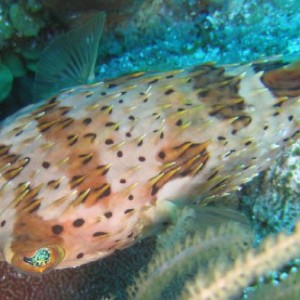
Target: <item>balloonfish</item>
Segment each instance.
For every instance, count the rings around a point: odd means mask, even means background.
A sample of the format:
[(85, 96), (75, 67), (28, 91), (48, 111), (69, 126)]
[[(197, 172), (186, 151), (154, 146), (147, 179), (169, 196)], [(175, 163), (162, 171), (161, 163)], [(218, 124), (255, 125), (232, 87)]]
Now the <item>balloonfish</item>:
[[(223, 66), (207, 63), (188, 68), (158, 72), (139, 72), (99, 82), (75, 85), (73, 78), (91, 80), (92, 74), (85, 65), (94, 66), (96, 57), (86, 53), (97, 48), (104, 17), (101, 13), (82, 28), (75, 29), (63, 36), (46, 51), (46, 57), (40, 65), (42, 71), (38, 72), (36, 90), (41, 91), (64, 85), (68, 88), (51, 95), (48, 99), (25, 108), (2, 122), (0, 130), (0, 248), (1, 258), (22, 271), (34, 273), (41, 273), (56, 269), (78, 266), (107, 256), (134, 243), (151, 232), (152, 228), (167, 220), (178, 203), (182, 204), (201, 203), (205, 198), (223, 194), (237, 189), (267, 167), (281, 155), (286, 145), (296, 139), (299, 132), (300, 63), (284, 63), (274, 60)], [(55, 57), (58, 71), (53, 71), (56, 62), (45, 63), (53, 49), (60, 49)], [(80, 48), (84, 49), (83, 59), (79, 58)]]

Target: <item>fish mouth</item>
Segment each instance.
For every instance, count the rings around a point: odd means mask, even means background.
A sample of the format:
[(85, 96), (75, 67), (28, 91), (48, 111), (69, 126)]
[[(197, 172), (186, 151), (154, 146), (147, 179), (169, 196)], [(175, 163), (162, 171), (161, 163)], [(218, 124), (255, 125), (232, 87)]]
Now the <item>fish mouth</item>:
[(11, 264), (19, 270), (26, 273), (36, 274), (40, 274), (49, 272), (57, 267), (63, 260), (65, 256), (65, 252), (63, 248), (59, 246), (55, 245), (48, 245), (33, 251), (26, 251), (21, 253), (17, 253), (12, 256)]

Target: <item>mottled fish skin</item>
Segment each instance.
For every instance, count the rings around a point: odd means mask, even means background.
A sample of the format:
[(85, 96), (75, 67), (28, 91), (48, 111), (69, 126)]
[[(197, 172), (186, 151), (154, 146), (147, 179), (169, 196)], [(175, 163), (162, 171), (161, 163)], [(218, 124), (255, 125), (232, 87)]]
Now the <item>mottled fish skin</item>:
[[(5, 260), (23, 271), (41, 273), (52, 269), (77, 266), (112, 254), (115, 250), (127, 247), (146, 234), (151, 224), (163, 220), (163, 214), (168, 212), (168, 206), (163, 205), (176, 199), (199, 200), (234, 190), (264, 169), (281, 154), (286, 144), (295, 139), (300, 128), (299, 124), (300, 72), (284, 69), (272, 70), (274, 64), (266, 62), (241, 65), (216, 66), (208, 63), (187, 69), (153, 74), (138, 73), (90, 85), (79, 86), (63, 92), (40, 104), (26, 108), (2, 123), (0, 131), (0, 249)], [(49, 252), (41, 263), (30, 263), (43, 249)]]

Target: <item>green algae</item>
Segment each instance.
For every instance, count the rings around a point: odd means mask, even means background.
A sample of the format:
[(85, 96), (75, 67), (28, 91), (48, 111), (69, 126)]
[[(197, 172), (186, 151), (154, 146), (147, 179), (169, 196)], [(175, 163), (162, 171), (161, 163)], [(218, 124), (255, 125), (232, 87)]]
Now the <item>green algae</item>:
[(27, 37), (29, 37), (36, 36), (41, 28), (44, 24), (44, 22), (41, 18), (36, 15), (28, 13), (21, 5), (17, 4), (14, 4), (10, 6), (9, 11), (9, 15), (11, 22), (14, 27), (18, 31), (20, 35)]
[(9, 68), (14, 78), (15, 77), (16, 78), (24, 76), (26, 73), (27, 72), (26, 67), (22, 58), (20, 55), (13, 53), (9, 53), (3, 56), (3, 63)]
[[(7, 39), (11, 38), (11, 35), (12, 37), (14, 31), (9, 21), (6, 17), (7, 16), (3, 15), (1, 16), (0, 17), (0, 46), (1, 48), (1, 44)], [(0, 5), (0, 9), (1, 11), (1, 7)]]
[(9, 68), (2, 64), (0, 64), (0, 102), (4, 100), (9, 94), (11, 90), (12, 86), (13, 79), (13, 75), (10, 70)]

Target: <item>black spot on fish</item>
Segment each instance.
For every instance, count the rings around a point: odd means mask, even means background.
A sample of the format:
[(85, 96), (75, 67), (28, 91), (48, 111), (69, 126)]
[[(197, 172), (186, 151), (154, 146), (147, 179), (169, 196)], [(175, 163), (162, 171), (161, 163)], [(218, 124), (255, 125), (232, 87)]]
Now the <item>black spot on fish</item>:
[(107, 218), (111, 218), (113, 214), (111, 213), (113, 212), (107, 212), (103, 215)]
[(42, 164), (43, 168), (48, 169), (50, 167), (50, 163), (46, 161), (45, 160)]
[(19, 131), (19, 132), (15, 134), (16, 137), (21, 135), (23, 132), (23, 130)]
[(106, 139), (105, 142), (106, 145), (110, 145), (114, 143), (112, 139)]
[(107, 88), (109, 89), (117, 87), (117, 84), (111, 83), (109, 84), (108, 84)]
[(83, 253), (79, 253), (77, 256), (77, 259), (79, 259), (83, 258), (84, 254)]
[(123, 156), (123, 152), (122, 151), (118, 151), (117, 154), (118, 157), (122, 157)]
[(212, 179), (218, 174), (218, 170), (216, 171), (211, 175), (207, 178), (207, 182), (208, 181)]
[(156, 77), (156, 79), (154, 79), (148, 82), (148, 84), (154, 84), (158, 82), (159, 81)]
[(116, 125), (116, 123), (114, 122), (109, 122), (105, 123), (106, 128), (107, 127), (110, 127)]
[(211, 188), (211, 190), (214, 190), (222, 186), (227, 180), (227, 178), (221, 181)]
[(164, 159), (165, 157), (165, 153), (162, 151), (160, 151), (158, 155), (160, 157), (158, 158)]
[(52, 230), (53, 234), (58, 235), (63, 232), (63, 226), (59, 225), (54, 225), (53, 227), (52, 225)]
[(82, 164), (85, 165), (89, 163), (92, 159), (93, 157), (93, 153), (90, 153), (86, 154), (82, 154), (77, 157), (83, 158), (82, 160)]
[(90, 118), (86, 118), (83, 120), (83, 124), (88, 125), (92, 122), (92, 119)]
[(68, 136), (67, 135), (67, 139), (70, 141), (69, 144), (71, 146), (73, 146), (76, 142), (77, 144), (78, 138), (78, 136), (73, 134)]
[(176, 122), (176, 126), (181, 126), (182, 124), (182, 120), (180, 119)]
[(92, 142), (96, 139), (97, 135), (94, 133), (88, 133), (86, 134), (82, 137), (90, 139), (91, 143)]
[(167, 90), (166, 90), (164, 94), (166, 95), (170, 95), (175, 92), (175, 90), (171, 88)]
[(93, 235), (93, 237), (103, 236), (109, 234), (106, 232), (95, 232)]
[(76, 219), (73, 223), (73, 226), (76, 227), (81, 227), (84, 223), (85, 222), (84, 219), (80, 218)]
[(84, 96), (87, 98), (91, 97), (94, 93), (93, 92), (89, 92)]
[(33, 208), (28, 212), (31, 213), (32, 213), (38, 210), (41, 204), (39, 201), (36, 200), (32, 202), (31, 205), (31, 206), (34, 205)]
[(134, 197), (131, 193), (128, 197), (128, 198), (130, 201), (134, 199)]
[[(109, 184), (104, 184), (105, 189), (104, 190), (97, 198), (99, 200), (110, 195), (111, 193), (111, 188)], [(103, 188), (102, 186), (100, 189)]]
[(152, 186), (151, 195), (153, 196), (157, 193), (159, 189), (155, 186)]
[(4, 227), (6, 223), (6, 222), (7, 221), (3, 220), (0, 225), (2, 227)]
[(54, 189), (58, 189), (60, 185), (60, 181), (58, 180), (50, 180), (47, 184), (48, 186), (53, 188)]
[(228, 153), (224, 155), (224, 157), (228, 157), (237, 150), (233, 149), (231, 149), (231, 150), (227, 152)]

